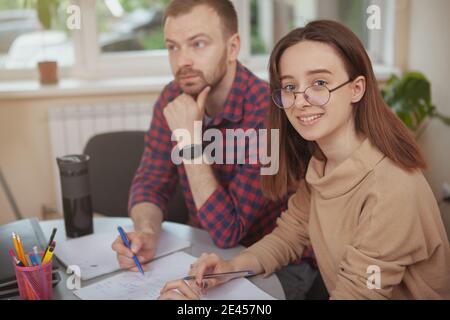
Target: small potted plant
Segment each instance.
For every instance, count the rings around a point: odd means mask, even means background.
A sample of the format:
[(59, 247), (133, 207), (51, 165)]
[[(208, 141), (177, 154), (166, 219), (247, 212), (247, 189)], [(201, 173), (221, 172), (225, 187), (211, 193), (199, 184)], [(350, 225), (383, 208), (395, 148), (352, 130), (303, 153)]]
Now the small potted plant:
[(431, 84), (424, 74), (417, 72), (407, 72), (401, 77), (394, 75), (387, 81), (386, 85), (382, 90), (382, 94), (384, 99), (397, 115), (418, 139), (431, 118), (438, 118), (446, 124), (450, 126), (450, 117), (442, 115), (432, 103), (431, 92)]
[[(30, 7), (35, 9), (40, 23), (44, 32), (51, 29), (54, 25), (56, 21), (58, 8), (60, 3), (60, 0), (25, 0), (24, 5), (27, 8), (31, 8)], [(40, 83), (44, 85), (49, 84), (54, 84), (58, 83), (58, 66), (57, 61), (53, 60), (49, 60), (45, 59), (45, 60), (38, 62), (38, 69), (39, 73)], [(45, 46), (45, 43), (42, 45)]]

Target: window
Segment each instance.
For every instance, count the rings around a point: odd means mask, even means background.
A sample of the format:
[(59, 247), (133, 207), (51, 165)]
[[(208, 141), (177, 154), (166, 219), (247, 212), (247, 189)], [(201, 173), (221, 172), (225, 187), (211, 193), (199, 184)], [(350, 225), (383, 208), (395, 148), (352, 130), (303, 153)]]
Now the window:
[(162, 22), (165, 7), (169, 1), (167, 0), (152, 1), (146, 0), (106, 0), (96, 2), (96, 13), (98, 36), (98, 43), (101, 53), (131, 51), (156, 50), (161, 50), (165, 49)]
[(64, 67), (73, 65), (74, 61), (74, 54), (73, 43), (70, 32), (66, 28), (63, 12), (64, 8), (68, 6), (69, 0), (61, 0), (58, 12), (55, 16), (58, 17), (50, 30), (44, 30), (40, 24), (36, 13), (35, 6), (25, 7), (23, 1), (11, 0), (2, 0), (0, 3), (0, 70), (19, 69), (27, 69), (34, 68), (39, 61), (48, 60), (54, 60), (58, 61), (59, 65)]
[[(59, 21), (51, 31), (42, 32), (33, 10), (26, 10), (20, 7), (21, 2), (14, 0), (3, 0), (0, 4), (0, 71), (0, 80), (11, 79), (12, 74), (27, 78), (31, 77), (32, 72), (24, 72), (34, 66), (38, 60), (44, 57), (58, 59), (61, 77), (101, 78), (147, 76), (171, 76), (167, 53), (164, 47), (162, 24), (163, 11), (171, 0), (62, 0), (58, 15)], [(351, 28), (363, 41), (375, 65), (393, 66), (395, 0), (232, 0), (238, 13), (241, 42), (241, 61), (254, 71), (266, 71), (269, 54), (275, 43), (286, 33), (296, 27), (303, 26), (309, 21), (317, 19), (331, 19), (339, 21)], [(81, 29), (68, 32), (64, 22), (68, 15), (66, 11), (68, 4), (78, 5), (81, 13)], [(382, 30), (368, 30), (366, 23), (369, 15), (366, 11), (370, 4), (376, 4), (381, 8)], [(28, 34), (35, 36), (27, 39)]]
[[(292, 29), (306, 25), (310, 21), (320, 19), (326, 19), (338, 21), (350, 28), (362, 41), (374, 64), (387, 64), (391, 62), (390, 44), (393, 40), (391, 32), (393, 25), (390, 12), (394, 9), (395, 1), (371, 0), (250, 0), (250, 32), (251, 42), (250, 55), (265, 55), (269, 54), (275, 43)], [(381, 20), (384, 27), (380, 30), (369, 30), (367, 26), (368, 15), (367, 10), (370, 5), (377, 5), (381, 10)]]

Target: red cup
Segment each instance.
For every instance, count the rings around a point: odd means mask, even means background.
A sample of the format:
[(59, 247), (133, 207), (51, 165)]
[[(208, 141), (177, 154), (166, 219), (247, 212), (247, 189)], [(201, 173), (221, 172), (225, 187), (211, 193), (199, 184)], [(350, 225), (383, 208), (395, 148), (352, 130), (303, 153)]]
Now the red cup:
[(40, 265), (28, 267), (24, 267), (15, 265), (16, 280), (17, 280), (21, 300), (48, 300), (52, 299), (53, 295), (52, 278), (52, 261), (51, 261), (43, 265)]

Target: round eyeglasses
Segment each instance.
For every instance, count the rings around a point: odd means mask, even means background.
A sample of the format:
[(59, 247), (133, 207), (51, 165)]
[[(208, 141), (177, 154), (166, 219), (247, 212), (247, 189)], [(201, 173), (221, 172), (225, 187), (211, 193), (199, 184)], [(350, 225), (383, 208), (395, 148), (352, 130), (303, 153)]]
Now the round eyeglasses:
[(331, 93), (352, 82), (351, 79), (346, 82), (333, 89), (329, 89), (324, 85), (313, 85), (307, 88), (302, 92), (296, 92), (291, 90), (283, 89), (278, 89), (272, 92), (272, 99), (276, 106), (282, 109), (288, 109), (294, 106), (297, 94), (303, 94), (304, 99), (312, 106), (321, 107), (325, 105), (330, 101)]

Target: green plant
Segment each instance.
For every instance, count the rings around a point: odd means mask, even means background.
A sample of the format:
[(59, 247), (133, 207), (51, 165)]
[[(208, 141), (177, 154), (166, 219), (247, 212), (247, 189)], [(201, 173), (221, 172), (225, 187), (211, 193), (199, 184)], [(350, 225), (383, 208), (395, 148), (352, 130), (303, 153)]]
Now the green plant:
[(57, 20), (57, 15), (59, 6), (62, 1), (56, 0), (24, 0), (24, 8), (32, 8), (36, 10), (39, 21), (44, 29), (48, 30), (53, 27)]
[(164, 32), (162, 28), (163, 27), (158, 27), (149, 34), (144, 37), (143, 37), (142, 41), (143, 47), (147, 50), (158, 50), (165, 49)]
[(384, 99), (406, 126), (414, 132), (419, 130), (427, 118), (438, 118), (446, 124), (450, 126), (450, 118), (440, 114), (432, 102), (431, 93), (431, 85), (428, 79), (421, 72), (407, 72), (401, 77), (394, 75), (387, 81), (386, 85), (382, 90), (382, 94)]

